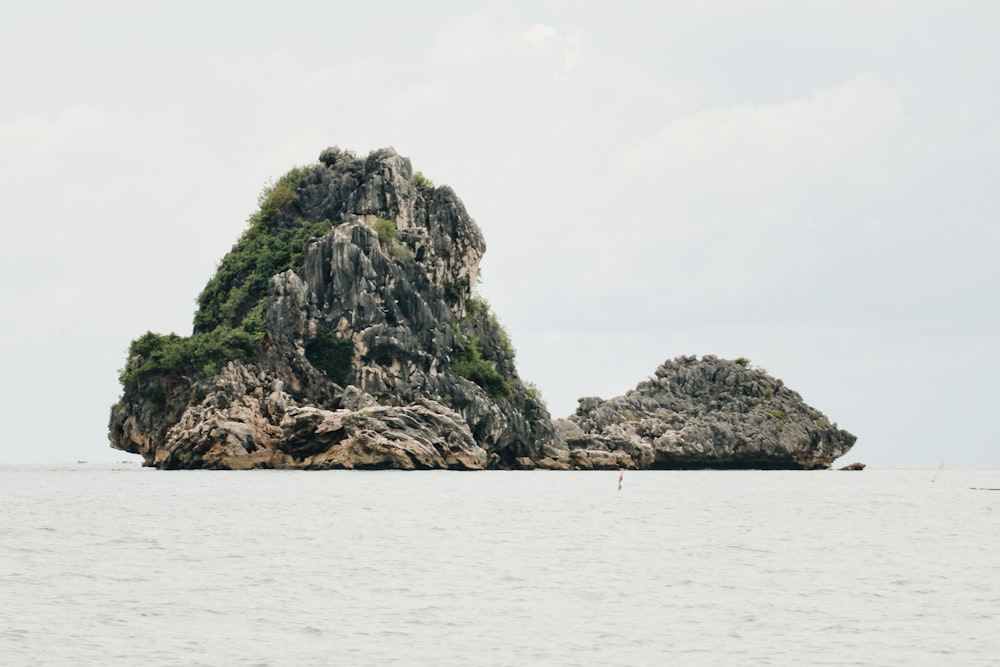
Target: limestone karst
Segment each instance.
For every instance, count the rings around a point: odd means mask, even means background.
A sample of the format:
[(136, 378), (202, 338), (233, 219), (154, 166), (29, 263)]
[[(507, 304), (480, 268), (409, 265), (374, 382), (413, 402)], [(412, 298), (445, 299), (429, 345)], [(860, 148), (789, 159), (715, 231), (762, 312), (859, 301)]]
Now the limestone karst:
[(109, 435), (112, 447), (143, 455), (145, 464), (162, 468), (398, 468), (403, 469), (733, 467), (820, 468), (847, 451), (855, 441), (777, 380), (740, 362), (688, 357), (667, 362), (631, 393), (606, 401), (587, 397), (573, 416), (554, 422), (536, 390), (518, 377), (512, 345), (487, 304), (473, 292), (485, 246), (482, 233), (451, 188), (433, 185), (390, 147), (361, 158), (332, 147), (322, 152), (318, 164), (294, 169), (265, 191), (248, 227), (201, 294), (191, 337), (147, 333), (133, 342), (122, 374), (123, 398), (112, 408)]

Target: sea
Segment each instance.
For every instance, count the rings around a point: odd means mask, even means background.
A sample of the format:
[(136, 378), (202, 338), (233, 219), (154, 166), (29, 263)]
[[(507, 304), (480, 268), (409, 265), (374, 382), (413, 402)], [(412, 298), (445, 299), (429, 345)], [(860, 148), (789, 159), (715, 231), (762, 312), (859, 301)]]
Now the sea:
[(861, 471), (425, 472), (375, 471), (161, 471), (125, 464), (0, 465), (0, 665), (196, 666), (423, 665), (444, 666), (611, 665), (1000, 665), (1000, 490), (1000, 469), (873, 469)]

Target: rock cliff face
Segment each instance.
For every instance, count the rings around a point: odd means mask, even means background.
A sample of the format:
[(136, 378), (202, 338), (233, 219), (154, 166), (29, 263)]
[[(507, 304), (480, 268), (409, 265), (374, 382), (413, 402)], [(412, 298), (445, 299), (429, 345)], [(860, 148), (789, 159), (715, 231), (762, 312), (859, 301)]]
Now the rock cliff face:
[(670, 361), (634, 391), (612, 400), (582, 399), (578, 413), (554, 424), (540, 397), (517, 376), (512, 346), (485, 302), (472, 293), (485, 247), (482, 235), (451, 188), (435, 187), (390, 148), (361, 159), (333, 147), (323, 152), (317, 165), (293, 170), (265, 192), (249, 227), (201, 294), (192, 337), (147, 334), (133, 342), (121, 377), (125, 392), (110, 414), (111, 447), (143, 455), (146, 464), (162, 468), (482, 468), (826, 467), (855, 441), (774, 379), (737, 363), (710, 358)]

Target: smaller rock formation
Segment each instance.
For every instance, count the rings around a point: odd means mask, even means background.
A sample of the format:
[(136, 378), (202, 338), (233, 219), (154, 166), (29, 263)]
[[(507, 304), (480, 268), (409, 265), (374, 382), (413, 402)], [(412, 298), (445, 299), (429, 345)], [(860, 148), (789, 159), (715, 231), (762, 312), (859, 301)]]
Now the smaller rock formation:
[(837, 469), (843, 471), (860, 471), (865, 469), (866, 464), (859, 462), (855, 462), (844, 466)]
[(568, 464), (582, 468), (649, 468), (672, 469), (705, 468), (814, 469), (829, 468), (832, 461), (848, 451), (857, 438), (831, 424), (822, 413), (805, 404), (800, 395), (760, 369), (753, 369), (745, 358), (729, 362), (711, 355), (703, 357), (681, 357), (660, 365), (653, 376), (622, 396), (606, 400), (594, 397), (580, 398), (578, 410), (567, 419), (556, 420), (557, 437), (568, 448)]

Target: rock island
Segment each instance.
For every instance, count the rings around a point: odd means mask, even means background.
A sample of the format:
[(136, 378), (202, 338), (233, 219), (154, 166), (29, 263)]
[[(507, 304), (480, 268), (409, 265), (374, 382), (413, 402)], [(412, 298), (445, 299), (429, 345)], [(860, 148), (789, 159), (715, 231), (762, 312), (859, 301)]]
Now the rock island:
[(146, 334), (133, 341), (120, 377), (124, 394), (111, 410), (109, 436), (112, 447), (144, 456), (144, 464), (161, 468), (460, 469), (826, 468), (852, 447), (856, 436), (838, 428), (781, 382), (741, 359), (680, 357), (666, 362), (633, 390), (615, 399), (582, 398), (574, 415), (554, 421), (536, 389), (518, 376), (512, 344), (487, 303), (473, 291), (485, 245), (482, 233), (450, 187), (434, 185), (390, 147), (361, 157), (334, 147), (322, 151), (318, 164), (293, 169), (264, 191), (246, 229), (199, 296), (191, 336)]

